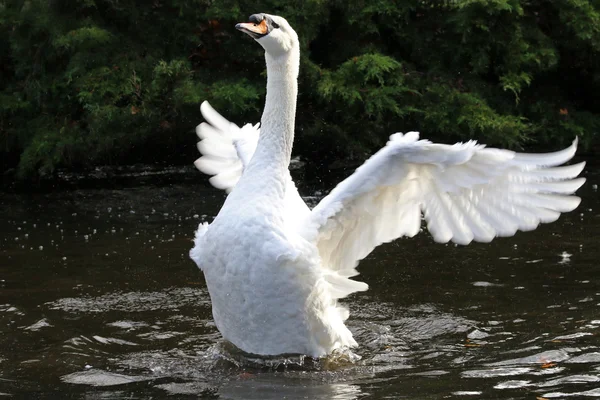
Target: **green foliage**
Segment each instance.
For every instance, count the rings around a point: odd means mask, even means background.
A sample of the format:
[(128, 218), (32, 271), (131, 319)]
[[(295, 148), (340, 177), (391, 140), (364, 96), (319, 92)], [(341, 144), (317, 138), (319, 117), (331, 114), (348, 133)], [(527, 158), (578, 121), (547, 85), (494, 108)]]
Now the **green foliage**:
[(233, 113), (241, 114), (250, 110), (258, 111), (260, 103), (260, 96), (264, 93), (264, 89), (258, 88), (243, 77), (242, 79), (235, 81), (219, 81), (214, 83), (211, 87), (210, 92), (213, 104), (220, 109), (228, 109)]
[(400, 116), (405, 115), (410, 111), (410, 107), (403, 107), (401, 101), (401, 95), (407, 92), (415, 94), (417, 92), (404, 85), (402, 64), (392, 58), (379, 54), (366, 54), (354, 58), (342, 64), (337, 70), (324, 72), (316, 91), (327, 101), (339, 100), (349, 106), (354, 106), (358, 103), (363, 112), (368, 116), (380, 120), (385, 114), (390, 113)]
[(341, 158), (362, 158), (383, 144), (391, 133), (419, 129), (423, 137), (448, 142), (473, 138), (490, 145), (517, 148), (530, 145), (556, 148), (578, 136), (588, 149), (599, 143), (600, 111), (596, 96), (600, 88), (600, 2), (577, 0), (537, 2), (522, 0), (292, 0), (220, 0), (160, 0), (149, 2), (131, 0), (0, 1), (0, 158), (4, 169), (15, 168), (23, 179), (53, 173), (57, 167), (84, 168), (100, 164), (174, 161), (188, 163), (195, 158), (193, 127), (200, 122), (198, 104), (207, 99), (230, 119), (239, 123), (258, 122), (265, 92), (264, 59), (261, 48), (232, 27), (252, 13), (263, 11), (285, 16), (299, 34), (302, 50), (296, 152), (327, 165)]
[(83, 51), (95, 48), (104, 45), (106, 45), (111, 42), (113, 38), (110, 32), (92, 25), (91, 27), (84, 27), (72, 30), (63, 35), (58, 36), (54, 39), (53, 44), (56, 47), (71, 51)]
[(530, 128), (527, 124), (525, 118), (517, 116), (500, 114), (491, 107), (483, 97), (475, 93), (463, 92), (444, 86), (429, 87), (426, 97), (427, 104), (438, 104), (434, 106), (430, 106), (424, 114), (424, 122), (429, 131), (438, 129), (445, 132), (450, 136), (455, 136), (457, 140), (467, 137), (472, 138), (487, 137), (491, 142), (504, 143), (511, 147), (517, 145), (526, 138)]

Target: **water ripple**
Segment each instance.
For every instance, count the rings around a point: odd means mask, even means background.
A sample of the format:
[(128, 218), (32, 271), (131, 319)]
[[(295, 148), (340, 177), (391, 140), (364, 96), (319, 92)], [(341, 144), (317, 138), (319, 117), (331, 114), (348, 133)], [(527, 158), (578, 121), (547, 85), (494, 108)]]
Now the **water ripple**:
[(157, 292), (115, 292), (96, 297), (87, 296), (64, 298), (52, 302), (46, 303), (49, 309), (75, 313), (85, 312), (94, 313), (120, 311), (135, 312), (165, 310), (166, 311), (178, 310), (181, 307), (189, 306), (192, 307), (209, 306), (210, 304), (206, 289), (196, 288), (172, 288)]
[(63, 382), (74, 384), (81, 384), (93, 386), (111, 386), (127, 384), (134, 382), (138, 382), (153, 379), (147, 377), (131, 375), (126, 375), (99, 370), (90, 370), (86, 371), (76, 372), (60, 377)]

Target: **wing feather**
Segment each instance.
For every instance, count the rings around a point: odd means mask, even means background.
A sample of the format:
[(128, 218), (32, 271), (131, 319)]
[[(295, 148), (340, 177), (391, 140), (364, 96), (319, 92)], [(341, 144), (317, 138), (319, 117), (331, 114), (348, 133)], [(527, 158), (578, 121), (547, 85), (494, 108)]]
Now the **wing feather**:
[(538, 167), (552, 167), (564, 164), (574, 156), (578, 145), (578, 139), (576, 138), (572, 144), (572, 145), (565, 149), (551, 153), (531, 154), (533, 153), (515, 153), (514, 161), (523, 165), (534, 165)]
[(219, 157), (223, 158), (234, 159), (239, 158), (235, 147), (231, 143), (227, 144), (220, 141), (209, 138), (207, 138), (197, 143), (197, 147), (199, 152), (204, 155)]
[(197, 169), (208, 175), (215, 175), (233, 166), (238, 164), (233, 160), (226, 158), (211, 156), (206, 155), (199, 158), (194, 163)]
[(208, 180), (214, 187), (230, 192), (239, 180), (245, 167), (250, 161), (257, 145), (259, 134), (259, 124), (253, 125), (247, 124), (240, 128), (235, 124), (228, 121), (212, 108), (209, 103), (205, 101), (200, 108), (202, 114), (206, 121), (197, 126), (196, 133), (201, 140), (197, 145), (198, 150), (203, 155), (193, 163), (201, 172), (214, 176)]
[[(544, 154), (522, 154), (500, 149), (487, 148), (472, 141), (451, 145), (434, 144), (418, 138), (418, 132), (404, 134), (392, 134), (389, 143), (339, 185), (315, 207), (301, 230), (302, 235), (316, 244), (324, 266), (334, 272), (336, 279), (346, 279), (346, 286), (337, 293), (344, 296), (353, 290), (354, 281), (347, 278), (356, 275), (357, 262), (365, 257), (378, 245), (405, 235), (413, 236), (420, 231), (422, 213), (434, 241), (467, 244), (473, 241), (490, 242), (494, 237), (514, 235), (518, 230), (526, 231), (535, 229), (539, 224), (555, 221), (561, 213), (571, 211), (579, 205), (580, 199), (572, 195), (586, 180), (578, 177), (586, 163), (561, 166), (575, 155), (577, 140), (565, 150)], [(344, 286), (337, 280), (336, 286)]]
[(520, 173), (514, 175), (514, 180), (522, 179), (523, 182), (536, 182), (548, 180), (552, 181), (558, 179), (572, 179), (578, 176), (582, 171), (585, 165), (585, 162), (581, 162), (576, 164), (566, 166), (545, 168), (541, 169), (535, 169), (528, 171), (520, 171)]

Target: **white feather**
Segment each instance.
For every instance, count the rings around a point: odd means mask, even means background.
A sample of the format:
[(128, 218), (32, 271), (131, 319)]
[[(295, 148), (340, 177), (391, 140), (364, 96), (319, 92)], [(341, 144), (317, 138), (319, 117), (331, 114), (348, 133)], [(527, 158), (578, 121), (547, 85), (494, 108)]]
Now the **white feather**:
[(238, 181), (242, 174), (244, 169), (250, 161), (257, 145), (259, 134), (259, 124), (254, 125), (246, 124), (241, 129), (235, 124), (228, 121), (212, 108), (209, 103), (205, 101), (200, 108), (202, 115), (207, 120), (196, 127), (197, 136), (202, 140), (196, 145), (202, 156), (193, 163), (201, 172), (215, 176), (209, 180), (214, 187), (230, 192)]
[[(305, 236), (316, 241), (323, 263), (337, 271), (354, 270), (359, 260), (369, 254), (377, 245), (404, 235), (412, 235), (416, 232), (415, 212), (406, 213), (406, 204), (418, 204), (419, 212), (423, 212), (429, 230), (435, 240), (444, 243), (450, 241), (465, 245), (472, 241), (489, 242), (496, 236), (511, 236), (518, 230), (533, 230), (541, 223), (556, 221), (561, 212), (572, 211), (579, 203), (579, 199), (571, 195), (585, 182), (585, 178), (575, 178), (584, 167), (584, 163), (564, 167), (544, 168), (568, 161), (573, 155), (577, 141), (566, 150), (550, 154), (524, 155), (504, 150), (488, 149), (473, 142), (450, 146), (418, 141), (416, 134), (412, 133), (406, 137), (392, 136), (386, 147), (378, 152), (352, 175), (340, 184), (316, 206), (306, 224)], [(361, 240), (356, 242), (348, 230), (361, 232)], [(393, 196), (395, 201), (390, 201), (388, 196)]]

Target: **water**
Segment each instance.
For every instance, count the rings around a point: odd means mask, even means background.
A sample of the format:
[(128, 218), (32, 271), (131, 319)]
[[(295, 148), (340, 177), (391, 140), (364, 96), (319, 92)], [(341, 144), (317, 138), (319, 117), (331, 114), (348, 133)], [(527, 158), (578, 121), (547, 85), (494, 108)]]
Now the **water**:
[[(487, 399), (600, 397), (600, 247), (600, 204), (597, 174), (588, 174), (588, 183), (579, 191), (584, 200), (577, 210), (533, 232), (466, 247), (434, 244), (426, 233), (382, 246), (360, 264), (361, 277), (371, 289), (346, 299), (352, 313), (348, 323), (360, 345), (354, 352), (361, 360), (349, 360), (347, 355), (319, 361), (296, 358), (273, 360), (248, 360), (223, 343), (211, 319), (209, 296), (201, 273), (187, 257), (194, 229), (200, 221), (213, 219), (225, 196), (201, 184), (177, 183), (108, 189), (83, 189), (41, 194), (0, 194), (0, 396), (98, 399), (197, 398), (248, 399), (349, 399), (444, 398)], [(302, 190), (312, 196), (315, 187)]]

